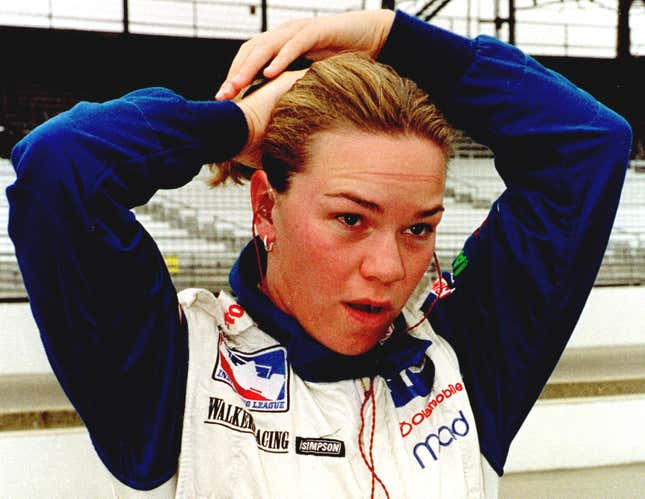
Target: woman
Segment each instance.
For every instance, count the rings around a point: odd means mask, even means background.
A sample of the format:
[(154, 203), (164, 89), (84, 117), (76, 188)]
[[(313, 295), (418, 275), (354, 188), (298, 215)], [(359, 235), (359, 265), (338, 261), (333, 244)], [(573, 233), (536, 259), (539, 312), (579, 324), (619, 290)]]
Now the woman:
[[(15, 148), (12, 159), (19, 178), (7, 191), (11, 205), (10, 228), (33, 309), (52, 366), (85, 423), (101, 459), (118, 480), (117, 493), (128, 496), (136, 488), (179, 497), (494, 497), (511, 441), (549, 377), (583, 307), (604, 252), (620, 194), (631, 136), (626, 122), (562, 78), (513, 48), (486, 36), (470, 41), (399, 13), (375, 10), (291, 23), (243, 44), (216, 102), (190, 102), (164, 89), (145, 89), (104, 104), (82, 104), (38, 128)], [(258, 245), (249, 244), (232, 270), (230, 283), (236, 297), (188, 289), (177, 298), (157, 248), (127, 209), (145, 202), (157, 189), (183, 186), (205, 162), (231, 161), (264, 168), (252, 174), (251, 191)], [(432, 289), (422, 277), (433, 255), (435, 229), (441, 217), (448, 133), (444, 120), (417, 88), (358, 56), (332, 57), (306, 73), (280, 73), (299, 55), (320, 60), (345, 49), (361, 52), (390, 65), (425, 89), (453, 123), (492, 148), (507, 190), (493, 205), (486, 222), (468, 239), (445, 282)], [(237, 104), (229, 101), (268, 63), (263, 75), (275, 79)], [(388, 77), (400, 91), (395, 114), (368, 122), (388, 99)], [(338, 107), (300, 107), (298, 96), (316, 94)], [(361, 71), (348, 69), (365, 64), (379, 75), (371, 84)], [(401, 109), (423, 110), (423, 119), (404, 119)], [(352, 100), (363, 114), (349, 113)]]

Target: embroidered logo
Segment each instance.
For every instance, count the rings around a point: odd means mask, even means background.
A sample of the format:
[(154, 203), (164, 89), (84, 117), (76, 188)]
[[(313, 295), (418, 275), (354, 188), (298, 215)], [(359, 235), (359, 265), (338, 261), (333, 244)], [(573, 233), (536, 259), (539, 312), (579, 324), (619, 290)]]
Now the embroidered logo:
[(452, 396), (463, 390), (463, 385), (459, 382), (455, 384), (450, 384), (445, 388), (437, 392), (434, 397), (430, 398), (425, 408), (414, 414), (409, 421), (404, 420), (399, 423), (402, 437), (407, 437), (412, 431), (414, 427), (422, 423), (425, 419), (429, 419), (435, 409), (441, 405), (446, 400)]
[(253, 411), (270, 412), (283, 412), (288, 411), (288, 371), (285, 347), (276, 346), (250, 353), (239, 352), (228, 347), (220, 337), (218, 352), (218, 356), (213, 373), (213, 379), (227, 383), (242, 397), (246, 409)]
[(462, 249), (452, 263), (453, 273), (454, 277), (456, 277), (467, 267), (468, 263), (468, 259), (465, 254)]
[(437, 461), (441, 456), (441, 448), (450, 446), (455, 441), (468, 435), (470, 426), (463, 412), (459, 410), (459, 416), (454, 419), (451, 424), (442, 425), (437, 429), (436, 433), (428, 433), (424, 440), (419, 442), (414, 445), (412, 453), (421, 469), (425, 469), (427, 457), (431, 457), (433, 462)]
[(243, 317), (245, 312), (241, 306), (237, 304), (231, 304), (228, 308), (224, 314), (224, 318), (225, 324), (229, 329), (236, 321), (236, 319)]
[(395, 377), (386, 379), (395, 407), (399, 408), (404, 406), (415, 398), (428, 396), (431, 392), (433, 385), (435, 372), (434, 363), (425, 356), (419, 366), (411, 366), (403, 370)]
[(451, 294), (454, 290), (454, 288), (450, 288), (448, 283), (446, 279), (442, 277), (441, 279), (436, 279), (432, 286), (432, 292), (440, 298), (440, 299)]
[(296, 439), (296, 453), (303, 455), (329, 456), (332, 457), (345, 457), (345, 446), (343, 441), (333, 439), (319, 438), (305, 438), (297, 436)]
[(261, 450), (274, 453), (287, 453), (289, 444), (289, 432), (277, 430), (264, 430), (257, 427), (252, 414), (241, 407), (228, 403), (220, 398), (210, 397), (209, 400), (208, 413), (204, 423), (222, 426), (243, 433), (247, 433), (255, 437), (257, 447)]

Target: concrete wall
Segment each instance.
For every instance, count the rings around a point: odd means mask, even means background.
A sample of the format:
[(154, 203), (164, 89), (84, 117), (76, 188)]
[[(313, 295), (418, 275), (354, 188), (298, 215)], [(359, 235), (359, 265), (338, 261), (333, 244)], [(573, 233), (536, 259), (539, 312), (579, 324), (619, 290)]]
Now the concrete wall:
[[(538, 471), (542, 473), (530, 477), (535, 497), (573, 497), (539, 495), (540, 480), (551, 481), (548, 471), (582, 468), (592, 470), (599, 466), (645, 462), (645, 432), (642, 421), (645, 410), (645, 396), (622, 400), (598, 400), (586, 402), (541, 402), (537, 404), (512, 445), (505, 477), (512, 479), (517, 472)], [(71, 429), (10, 432), (0, 432), (0, 499), (34, 498), (112, 498), (111, 480), (94, 451), (84, 427)], [(633, 482), (622, 484), (623, 490), (644, 490), (645, 475)], [(512, 489), (506, 492), (505, 497), (526, 497), (514, 495)], [(614, 474), (605, 472), (604, 482), (611, 479)]]
[[(593, 289), (582, 315), (567, 348), (596, 347), (645, 344), (645, 287), (599, 287)], [(0, 375), (48, 373), (51, 371), (39, 339), (38, 331), (30, 312), (29, 305), (21, 303), (0, 304)]]
[(85, 429), (81, 428), (68, 429), (10, 432), (0, 432), (0, 499), (44, 498), (68, 499), (73, 498), (111, 498), (110, 478), (95, 453)]

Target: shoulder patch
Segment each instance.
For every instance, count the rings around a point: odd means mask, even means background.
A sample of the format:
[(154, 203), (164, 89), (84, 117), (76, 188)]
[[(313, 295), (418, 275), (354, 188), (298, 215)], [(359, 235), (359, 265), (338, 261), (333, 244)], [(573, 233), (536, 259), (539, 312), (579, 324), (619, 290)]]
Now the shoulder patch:
[(467, 267), (468, 263), (468, 259), (462, 249), (452, 263), (453, 276), (456, 277)]
[(441, 279), (436, 279), (433, 283), (432, 288), (432, 292), (441, 299), (449, 295), (454, 291), (454, 287), (451, 287), (446, 279), (442, 277)]
[(228, 347), (220, 334), (217, 358), (212, 375), (213, 379), (230, 385), (233, 389), (243, 400), (245, 408), (251, 411), (268, 412), (286, 412), (289, 408), (288, 400), (289, 386), (288, 380), (289, 374), (286, 349), (281, 346), (275, 346), (252, 352), (242, 352)]

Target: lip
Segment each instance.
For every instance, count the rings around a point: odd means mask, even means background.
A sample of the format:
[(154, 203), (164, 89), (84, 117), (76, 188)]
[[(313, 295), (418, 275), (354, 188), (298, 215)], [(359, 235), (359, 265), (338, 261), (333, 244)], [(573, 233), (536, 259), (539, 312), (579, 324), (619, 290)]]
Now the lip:
[[(391, 314), (392, 306), (390, 302), (381, 302), (367, 299), (363, 300), (356, 300), (341, 302), (349, 317), (365, 326), (383, 326), (383, 324), (387, 322)], [(372, 311), (362, 310), (355, 306), (368, 306), (378, 310)]]
[(344, 302), (345, 304), (362, 306), (367, 306), (380, 309), (384, 311), (388, 310), (392, 308), (392, 302), (385, 300), (376, 300), (368, 298), (356, 298), (358, 299), (345, 300)]

